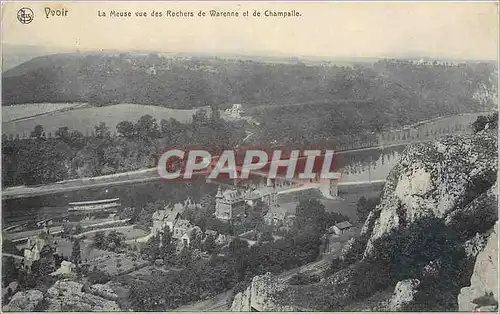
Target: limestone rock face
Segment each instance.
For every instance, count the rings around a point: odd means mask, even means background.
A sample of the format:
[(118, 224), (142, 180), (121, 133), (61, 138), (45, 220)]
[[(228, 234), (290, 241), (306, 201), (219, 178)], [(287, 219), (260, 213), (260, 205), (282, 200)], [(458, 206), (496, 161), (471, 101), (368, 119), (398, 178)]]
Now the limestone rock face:
[(255, 276), (250, 285), (245, 291), (237, 294), (234, 299), (231, 307), (231, 311), (250, 311), (254, 310), (261, 311), (296, 311), (301, 309), (289, 306), (285, 296), (281, 295), (286, 290), (288, 286), (275, 278), (270, 272), (261, 276)]
[(251, 290), (249, 286), (245, 291), (239, 293), (235, 296), (230, 310), (236, 312), (250, 312), (251, 310), (250, 304), (251, 300), (250, 292)]
[(67, 280), (58, 280), (47, 292), (46, 298), (49, 305), (48, 311), (106, 311), (121, 311), (117, 303), (89, 293), (82, 292), (83, 284)]
[[(408, 146), (387, 178), (379, 205), (370, 213), (362, 229), (360, 236), (346, 245), (340, 259), (346, 263), (341, 270), (336, 272), (324, 281), (308, 285), (292, 286), (270, 275), (255, 277), (251, 284), (250, 297), (250, 307), (258, 311), (337, 310), (348, 309), (350, 304), (395, 284), (394, 280), (399, 280), (391, 305), (393, 309), (410, 308), (415, 306), (424, 310), (433, 310), (432, 306), (440, 307), (444, 310), (452, 309), (459, 291), (451, 281), (462, 284), (466, 281), (472, 265), (469, 261), (478, 253), (477, 261), (482, 265), (480, 269), (491, 267), (485, 254), (498, 254), (498, 249), (489, 246), (480, 253), (483, 246), (480, 235), (491, 229), (498, 219), (497, 208), (497, 138), (490, 134), (455, 136), (444, 137), (434, 142), (420, 143)], [(471, 280), (471, 287), (488, 287), (497, 286), (488, 280), (496, 279), (496, 274), (485, 270), (482, 274), (478, 269)], [(459, 247), (464, 247), (468, 256), (462, 260), (453, 260), (454, 256), (439, 250), (443, 248), (459, 257)], [(458, 265), (465, 269), (455, 272), (451, 271)], [(437, 291), (443, 287), (454, 289), (449, 291)], [(425, 251), (427, 243), (436, 246)], [(447, 286), (440, 286), (442, 278), (450, 280), (443, 283)], [(435, 225), (444, 229), (431, 229)], [(497, 299), (498, 293), (494, 291), (493, 296)], [(431, 306), (426, 300), (435, 301)], [(492, 290), (484, 288), (481, 293)], [(438, 295), (432, 300), (434, 291)]]
[(284, 302), (279, 302), (274, 296), (275, 293), (278, 293), (286, 289), (286, 285), (275, 280), (269, 272), (268, 274), (261, 276), (256, 276), (252, 281), (250, 293), (251, 293), (251, 307), (257, 310), (262, 312), (267, 311), (293, 311), (298, 310)]
[(3, 307), (3, 311), (24, 312), (33, 312), (43, 299), (43, 293), (38, 290), (28, 290), (23, 292), (18, 292), (15, 294), (7, 305)]
[[(443, 220), (450, 224), (458, 224), (461, 220), (453, 217), (473, 215), (477, 216), (479, 211), (487, 219), (491, 226), (496, 219), (496, 212), (489, 207), (483, 208), (472, 202), (491, 187), (496, 181), (497, 166), (498, 160), (496, 138), (484, 135), (446, 137), (430, 143), (421, 143), (408, 146), (396, 166), (392, 169), (384, 187), (383, 196), (380, 203), (374, 211), (378, 219), (371, 225), (374, 217), (370, 216), (364, 227), (366, 233), (370, 233), (364, 256), (373, 255), (373, 242), (394, 230), (408, 225), (422, 218), (433, 218)], [(493, 192), (484, 194), (483, 198), (496, 197)], [(462, 226), (468, 228), (474, 226)]]
[(390, 302), (389, 308), (394, 311), (404, 311), (408, 305), (410, 305), (414, 299), (419, 287), (420, 283), (419, 279), (409, 279), (398, 282), (395, 288), (393, 296)]
[(489, 237), (485, 249), (478, 254), (471, 279), (471, 286), (462, 288), (458, 297), (459, 311), (496, 311), (498, 308), (498, 297), (499, 293), (498, 288), (498, 222)]

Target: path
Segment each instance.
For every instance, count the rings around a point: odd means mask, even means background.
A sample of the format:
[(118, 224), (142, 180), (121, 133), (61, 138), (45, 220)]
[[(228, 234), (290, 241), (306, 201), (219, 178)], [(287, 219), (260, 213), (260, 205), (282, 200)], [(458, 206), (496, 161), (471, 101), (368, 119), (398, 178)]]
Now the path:
[(142, 237), (135, 239), (133, 239), (125, 241), (126, 244), (137, 243), (142, 243), (146, 242), (155, 235), (152, 234), (154, 233), (150, 233)]
[(75, 235), (75, 237), (81, 238), (82, 236), (90, 234), (100, 232), (110, 231), (124, 229), (129, 229), (135, 227), (132, 225), (126, 225), (124, 226), (120, 226), (105, 228), (101, 229), (97, 229), (88, 231)]

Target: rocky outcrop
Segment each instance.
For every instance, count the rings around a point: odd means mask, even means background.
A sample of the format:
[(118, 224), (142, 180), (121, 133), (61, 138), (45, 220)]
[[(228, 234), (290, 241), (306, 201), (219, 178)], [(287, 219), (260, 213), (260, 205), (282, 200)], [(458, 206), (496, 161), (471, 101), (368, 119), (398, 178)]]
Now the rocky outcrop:
[(396, 286), (391, 300), (389, 304), (389, 309), (393, 311), (405, 311), (408, 307), (415, 299), (415, 297), (418, 292), (418, 288), (420, 284), (420, 280), (416, 279), (409, 279), (398, 282)]
[(249, 286), (245, 291), (237, 293), (234, 298), (230, 309), (231, 311), (242, 312), (250, 312), (251, 310), (251, 305), (250, 307), (251, 299), (251, 289)]
[(296, 311), (297, 309), (283, 301), (286, 299), (277, 298), (276, 295), (287, 289), (287, 285), (276, 280), (274, 278), (269, 272), (268, 274), (261, 276), (256, 276), (252, 281), (250, 294), (251, 296), (251, 307), (259, 311)]
[(459, 310), (471, 312), (474, 311), (498, 311), (498, 297), (499, 293), (498, 288), (498, 223), (494, 226), (494, 231), (490, 234), (485, 248), (478, 254), (470, 282), (470, 286), (462, 288), (458, 297)]
[[(490, 228), (496, 219), (496, 211), (492, 210), (491, 206), (477, 206), (473, 201), (491, 188), (496, 181), (497, 166), (498, 160), (496, 138), (491, 136), (475, 136), (468, 136), (446, 137), (432, 143), (422, 143), (409, 146), (402, 155), (398, 163), (391, 171), (383, 191), (384, 196), (375, 210), (378, 217), (370, 233), (364, 256), (377, 255), (373, 250), (373, 242), (398, 228), (407, 226), (420, 219), (431, 218), (447, 221), (448, 225), (462, 221), (456, 217), (464, 215), (468, 217), (480, 215), (487, 219), (481, 225), (461, 226), (469, 232), (477, 232), (476, 228)], [(483, 196), (485, 202), (492, 204), (490, 197), (496, 197), (493, 188), (491, 193), (487, 193)]]
[(231, 307), (231, 311), (251, 311), (255, 310), (260, 311), (297, 311), (299, 308), (287, 305), (286, 296), (282, 294), (287, 290), (288, 286), (275, 277), (270, 273), (263, 275), (254, 277), (249, 287), (244, 291), (237, 294), (234, 299)]
[(82, 292), (83, 284), (67, 280), (58, 280), (47, 292), (46, 298), (48, 305), (48, 311), (75, 311), (79, 312), (98, 311), (121, 311), (117, 303), (113, 301), (107, 300), (99, 296), (94, 295), (90, 293)]
[(474, 237), (468, 240), (463, 244), (464, 250), (468, 257), (472, 257), (475, 258), (485, 247), (487, 243), (487, 239), (484, 234), (477, 233)]
[(15, 312), (31, 312), (35, 311), (38, 305), (42, 302), (43, 298), (43, 293), (38, 290), (29, 290), (22, 292), (18, 292), (15, 294), (7, 305), (3, 307), (3, 311), (8, 312), (10, 311)]
[(105, 284), (95, 284), (89, 287), (89, 292), (92, 294), (105, 298), (105, 299), (114, 300), (118, 299), (118, 295), (116, 294), (112, 288)]
[[(474, 255), (481, 251), (481, 235), (493, 226), (498, 217), (497, 210), (497, 138), (490, 134), (440, 138), (437, 142), (420, 143), (408, 146), (387, 178), (379, 205), (370, 213), (362, 229), (361, 236), (347, 245), (342, 253), (343, 268), (322, 282), (303, 286), (290, 286), (271, 276), (258, 276), (252, 283), (250, 295), (251, 306), (260, 311), (297, 310), (337, 310), (348, 309), (350, 304), (399, 282), (392, 304), (394, 309), (406, 308), (424, 310), (455, 310), (459, 287), (465, 285), (471, 272)], [(490, 285), (485, 280), (477, 278), (484, 285)]]

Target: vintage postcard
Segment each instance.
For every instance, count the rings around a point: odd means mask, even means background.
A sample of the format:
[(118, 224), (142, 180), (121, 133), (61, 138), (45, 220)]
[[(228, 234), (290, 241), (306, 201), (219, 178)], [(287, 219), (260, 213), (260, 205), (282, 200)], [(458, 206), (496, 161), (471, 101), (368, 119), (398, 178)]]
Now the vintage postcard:
[(114, 2), (16, 2), (2, 2), (1, 24), (2, 220), (2, 312), (224, 311), (249, 312), (435, 311), (498, 312), (498, 2), (167, 2), (118, 1)]

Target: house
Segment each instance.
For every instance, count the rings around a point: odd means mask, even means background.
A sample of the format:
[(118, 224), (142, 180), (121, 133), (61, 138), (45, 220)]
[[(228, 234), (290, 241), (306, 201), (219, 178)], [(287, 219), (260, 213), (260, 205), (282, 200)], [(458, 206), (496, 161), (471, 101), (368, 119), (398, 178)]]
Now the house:
[(190, 247), (191, 243), (194, 239), (199, 238), (201, 239), (203, 235), (201, 228), (197, 226), (193, 226), (186, 232), (180, 237), (180, 241), (177, 242), (177, 251), (179, 252), (185, 247)]
[(51, 272), (51, 276), (63, 275), (64, 274), (69, 274), (73, 273), (76, 267), (72, 262), (66, 261), (62, 261), (59, 269), (58, 269), (52, 273)]
[(154, 213), (152, 217), (153, 221), (153, 225), (152, 232), (156, 234), (163, 231), (166, 226), (169, 230), (173, 232), (175, 223), (177, 219), (179, 219), (186, 209), (197, 209), (201, 208), (201, 205), (195, 203), (189, 198), (182, 203), (177, 203), (173, 205), (169, 205), (165, 206), (163, 210), (159, 210)]
[(246, 204), (252, 207), (256, 205), (259, 200), (270, 207), (274, 206), (278, 206), (278, 195), (274, 188), (269, 186), (264, 186), (257, 189), (250, 189), (246, 192), (245, 199)]
[(329, 234), (330, 233), (333, 233), (337, 235), (340, 235), (345, 233), (351, 230), (353, 226), (352, 225), (349, 221), (342, 221), (344, 222), (336, 223), (328, 229)]
[(171, 231), (173, 231), (175, 221), (180, 218), (180, 211), (174, 211), (172, 206), (168, 206), (163, 210), (159, 210), (154, 213), (152, 217), (153, 221), (152, 233), (155, 234), (162, 233), (166, 226)]
[(28, 238), (27, 244), (27, 248), (24, 249), (24, 266), (30, 269), (34, 261), (40, 260), (40, 254), (43, 248), (47, 245), (53, 248), (55, 247), (54, 243), (54, 239), (46, 225), (43, 230), (38, 235), (34, 237)]
[(228, 189), (223, 192), (219, 185), (218, 191), (216, 195), (216, 202), (215, 215), (217, 219), (228, 221), (236, 218), (240, 218), (245, 216), (246, 207), (244, 195), (235, 189)]
[(189, 247), (190, 245), (190, 238), (188, 234), (189, 233), (185, 233), (181, 238), (180, 244), (181, 243), (183, 247)]
[(268, 211), (264, 218), (264, 222), (269, 225), (276, 226), (283, 226), (288, 228), (292, 226), (295, 219), (296, 212), (296, 208), (297, 204), (295, 203), (286, 203), (276, 206), (271, 206)]
[(220, 234), (219, 235), (215, 241), (217, 245), (225, 245), (229, 243), (232, 239), (232, 237), (230, 235)]
[(174, 224), (173, 229), (172, 238), (177, 240), (181, 240), (184, 235), (188, 232), (188, 230), (192, 228), (193, 226), (188, 220), (184, 219), (177, 219)]
[(320, 191), (324, 197), (330, 199), (339, 197), (338, 196), (338, 186), (340, 177), (339, 174), (336, 178), (328, 179), (322, 179), (320, 183)]

